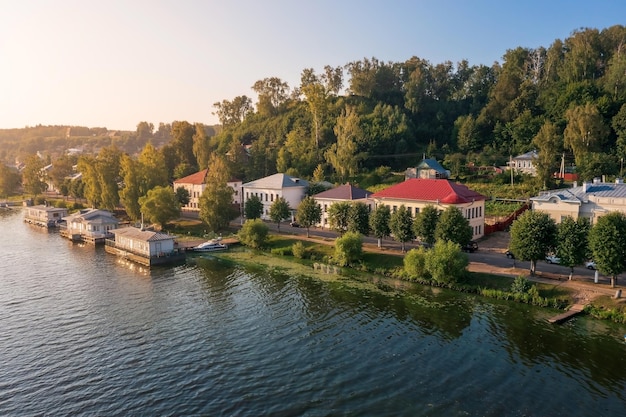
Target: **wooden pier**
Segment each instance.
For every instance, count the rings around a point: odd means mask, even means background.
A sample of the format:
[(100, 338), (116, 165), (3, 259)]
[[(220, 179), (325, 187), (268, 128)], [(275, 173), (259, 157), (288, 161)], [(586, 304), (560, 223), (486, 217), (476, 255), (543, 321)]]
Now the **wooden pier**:
[(583, 304), (574, 304), (569, 310), (563, 313), (548, 319), (549, 323), (556, 324), (560, 324), (568, 320), (574, 316), (581, 313), (584, 309), (585, 305)]

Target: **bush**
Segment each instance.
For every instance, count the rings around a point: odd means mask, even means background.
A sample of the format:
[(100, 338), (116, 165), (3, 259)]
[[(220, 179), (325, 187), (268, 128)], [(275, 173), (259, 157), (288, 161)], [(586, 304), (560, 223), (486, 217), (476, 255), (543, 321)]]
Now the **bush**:
[(430, 279), (429, 273), (426, 269), (426, 261), (427, 253), (426, 249), (422, 246), (417, 249), (411, 249), (405, 256), (403, 261), (404, 267), (404, 271), (409, 279)]
[(429, 250), (425, 260), (425, 268), (429, 273), (433, 280), (444, 283), (450, 283), (457, 282), (464, 277), (468, 263), (469, 263), (467, 255), (462, 252), (458, 244), (448, 241), (439, 240), (435, 244), (433, 248)]
[(272, 248), (270, 252), (271, 252), (271, 254), (283, 256), (290, 256), (294, 253), (292, 253), (292, 249), (288, 247), (281, 247), (279, 248)]
[(307, 256), (307, 251), (305, 245), (300, 241), (296, 242), (292, 246), (291, 250), (293, 254), (293, 256), (299, 259), (305, 259)]
[(360, 234), (356, 232), (348, 232), (336, 240), (335, 247), (335, 260), (339, 266), (347, 266), (353, 264), (361, 259), (362, 253), (362, 239)]
[(239, 238), (242, 244), (258, 249), (262, 248), (266, 245), (268, 236), (269, 228), (262, 220), (258, 219), (247, 220), (246, 221), (238, 233)]
[(529, 281), (524, 277), (520, 275), (521, 276), (517, 276), (511, 286), (511, 292), (516, 293), (527, 293), (531, 287), (531, 285)]

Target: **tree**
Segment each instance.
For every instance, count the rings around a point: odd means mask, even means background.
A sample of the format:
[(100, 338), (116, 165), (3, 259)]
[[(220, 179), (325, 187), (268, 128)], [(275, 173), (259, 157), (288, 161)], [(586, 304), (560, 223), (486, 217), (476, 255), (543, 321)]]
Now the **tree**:
[(325, 154), (326, 159), (335, 170), (342, 182), (349, 176), (355, 175), (358, 171), (358, 164), (365, 156), (357, 153), (357, 142), (363, 135), (358, 114), (354, 108), (348, 107), (337, 120), (334, 130), (337, 138), (337, 142), (332, 144)]
[(458, 282), (464, 275), (469, 261), (467, 255), (462, 252), (458, 244), (447, 240), (438, 240), (435, 244), (432, 249), (428, 251), (425, 261), (425, 267), (432, 279), (438, 282), (445, 283), (449, 283)]
[(443, 240), (456, 243), (463, 248), (471, 241), (473, 234), (473, 230), (468, 221), (457, 207), (453, 206), (450, 206), (442, 212), (436, 225), (435, 236), (437, 240)]
[(258, 218), (254, 219), (247, 219), (240, 230), (239, 229), (238, 235), (240, 242), (245, 245), (257, 249), (264, 247), (267, 241), (269, 231), (268, 227), (261, 219)]
[(626, 270), (626, 215), (620, 212), (612, 212), (603, 216), (599, 217), (596, 223), (591, 229), (589, 233), (589, 246), (597, 268), (602, 273), (611, 277), (611, 287), (617, 286), (617, 276)]
[(120, 200), (124, 207), (128, 216), (135, 221), (141, 217), (141, 208), (138, 199), (146, 194), (141, 192), (141, 177), (139, 165), (136, 161), (126, 154), (121, 156), (120, 165), (120, 172), (122, 179), (124, 185), (120, 191)]
[(530, 261), (530, 274), (534, 276), (536, 269), (536, 261), (545, 257), (548, 252), (554, 249), (556, 241), (557, 231), (557, 227), (555, 222), (548, 214), (532, 210), (528, 210), (521, 215), (513, 222), (510, 232), (510, 249), (516, 258), (525, 261)]
[(180, 208), (174, 192), (170, 187), (164, 187), (158, 186), (148, 191), (147, 195), (139, 198), (139, 202), (142, 212), (147, 220), (159, 224), (163, 230), (164, 229), (168, 221), (178, 218), (180, 212)]
[(105, 208), (109, 210), (113, 210), (119, 205), (119, 189), (118, 185), (120, 181), (120, 161), (122, 153), (116, 146), (111, 145), (100, 150), (96, 159), (96, 175), (100, 190), (100, 204)]
[(252, 100), (245, 95), (236, 97), (231, 101), (225, 100), (213, 104), (216, 110), (213, 114), (218, 116), (219, 121), (225, 130), (226, 129), (236, 126), (242, 122), (245, 118), (245, 117), (253, 112)]
[(556, 172), (558, 165), (558, 152), (562, 147), (562, 140), (556, 130), (556, 126), (549, 121), (546, 121), (538, 133), (533, 139), (533, 144), (537, 150), (537, 157), (533, 162), (536, 168), (537, 178), (539, 185), (546, 189), (552, 181), (553, 173)]
[(280, 105), (286, 101), (288, 97), (289, 86), (279, 78), (275, 77), (270, 77), (256, 82), (251, 88), (256, 92), (258, 97), (257, 112), (262, 115), (275, 115)]
[(20, 176), (17, 170), (14, 170), (8, 167), (3, 163), (0, 162), (0, 196), (8, 197), (10, 195), (16, 190), (19, 185), (20, 181)]
[(195, 127), (195, 132), (193, 136), (193, 144), (192, 149), (199, 169), (202, 170), (206, 169), (208, 166), (209, 158), (211, 153), (210, 138), (207, 133), (204, 125), (200, 123), (196, 123), (194, 127)]
[(280, 230), (280, 223), (290, 217), (291, 210), (288, 202), (282, 197), (278, 197), (271, 205), (269, 211), (269, 216), (271, 220), (277, 224), (277, 229)]
[(28, 156), (25, 160), (25, 165), (22, 171), (22, 179), (25, 191), (31, 195), (36, 196), (42, 193), (46, 190), (46, 184), (42, 180), (42, 170), (45, 165), (44, 161), (36, 155), (34, 154)]
[(213, 231), (217, 231), (222, 229), (228, 225), (230, 221), (236, 217), (236, 213), (232, 206), (234, 190), (227, 184), (229, 177), (229, 173), (227, 165), (224, 159), (212, 153), (208, 166), (206, 178), (206, 187), (199, 199), (199, 203), (200, 211), (199, 216), (207, 225)]
[(296, 217), (297, 222), (303, 227), (305, 227), (307, 231), (307, 237), (309, 237), (309, 230), (312, 225), (318, 224), (321, 220), (322, 211), (320, 206), (313, 197), (307, 195), (301, 202), (297, 210)]
[(49, 177), (56, 188), (59, 189), (67, 177), (73, 173), (73, 166), (75, 163), (75, 158), (68, 155), (64, 155), (55, 160), (51, 169), (48, 174)]
[(577, 165), (581, 164), (588, 153), (600, 150), (609, 132), (597, 107), (590, 103), (588, 103), (583, 106), (579, 106), (568, 109), (565, 114), (567, 121), (567, 125), (564, 132), (564, 145), (573, 151), (575, 159)]
[(149, 142), (143, 148), (137, 160), (139, 164), (140, 184), (140, 194), (145, 195), (149, 189), (151, 189), (157, 186), (167, 186), (169, 183), (167, 170), (164, 155), (160, 152)]
[(260, 218), (263, 213), (263, 205), (259, 197), (253, 194), (246, 201), (244, 207), (244, 214), (247, 219), (255, 219)]
[(175, 191), (176, 198), (179, 203), (181, 207), (187, 205), (190, 201), (190, 194), (188, 190), (186, 188), (182, 187), (177, 187)]
[(368, 235), (370, 230), (369, 223), (369, 207), (365, 203), (361, 202), (356, 202), (351, 204), (349, 209), (348, 216), (347, 230), (350, 232), (355, 232), (359, 233), (363, 235)]
[(560, 259), (560, 264), (564, 266), (570, 267), (570, 274), (569, 279), (571, 280), (573, 273), (573, 268), (586, 260), (588, 255), (588, 235), (590, 228), (589, 219), (581, 217), (575, 221), (571, 216), (566, 216), (557, 227), (557, 238), (558, 242), (557, 249), (558, 256)]
[(413, 224), (413, 232), (420, 240), (420, 241), (432, 246), (435, 242), (435, 232), (440, 214), (439, 210), (434, 205), (427, 205), (416, 214)]
[(346, 266), (351, 265), (361, 259), (362, 253), (362, 236), (357, 232), (348, 232), (335, 240), (335, 261), (341, 266)]
[(370, 228), (373, 234), (378, 240), (377, 244), (378, 248), (381, 248), (383, 238), (390, 235), (391, 231), (389, 226), (390, 220), (390, 210), (389, 206), (383, 205), (379, 205), (374, 211), (370, 217), (369, 221)]
[(412, 229), (413, 221), (411, 214), (403, 204), (390, 216), (389, 226), (395, 240), (401, 243), (403, 253), (405, 250), (405, 243), (409, 241), (414, 237)]
[(350, 202), (337, 202), (330, 205), (328, 209), (328, 215), (329, 227), (333, 230), (341, 234), (343, 234), (347, 229), (349, 220)]

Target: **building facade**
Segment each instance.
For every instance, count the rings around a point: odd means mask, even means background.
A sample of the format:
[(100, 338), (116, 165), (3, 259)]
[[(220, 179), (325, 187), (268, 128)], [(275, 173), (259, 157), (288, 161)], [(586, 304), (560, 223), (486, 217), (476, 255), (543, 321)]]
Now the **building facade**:
[(375, 202), (377, 207), (382, 204), (388, 206), (393, 214), (403, 204), (414, 217), (425, 207), (431, 205), (441, 211), (446, 210), (450, 205), (458, 208), (468, 221), (472, 229), (474, 240), (484, 236), (485, 203), (486, 197), (481, 194), (470, 189), (464, 185), (445, 179), (410, 179), (375, 193), (371, 197)]
[(375, 206), (374, 200), (370, 198), (372, 194), (371, 192), (362, 189), (348, 183), (328, 190), (320, 193), (313, 196), (316, 201), (320, 206), (322, 210), (322, 215), (321, 222), (316, 226), (327, 228), (328, 227), (328, 210), (333, 204), (341, 202), (355, 203), (360, 202), (365, 204), (369, 209), (371, 213)]
[[(209, 169), (206, 169), (174, 181), (173, 186), (174, 190), (180, 187), (186, 189), (189, 194), (189, 202), (180, 208), (183, 213), (196, 214), (200, 212), (199, 203), (199, 199), (206, 187), (206, 176)], [(237, 179), (232, 179), (226, 183), (233, 189), (233, 205), (240, 207), (242, 203), (241, 197), (242, 187), (242, 181)]]
[(263, 204), (262, 219), (269, 219), (269, 210), (274, 201), (281, 197), (285, 199), (292, 211), (292, 215), (306, 195), (309, 184), (306, 180), (280, 173), (256, 180), (243, 184), (242, 188), (243, 192), (243, 205), (253, 195), (258, 197)]

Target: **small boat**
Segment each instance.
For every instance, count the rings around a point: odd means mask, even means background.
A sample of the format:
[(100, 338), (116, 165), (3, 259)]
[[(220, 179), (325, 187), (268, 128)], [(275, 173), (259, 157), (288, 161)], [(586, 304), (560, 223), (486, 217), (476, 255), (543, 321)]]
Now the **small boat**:
[(209, 252), (220, 251), (228, 249), (228, 246), (219, 242), (218, 240), (211, 240), (191, 248), (192, 251), (197, 252)]

